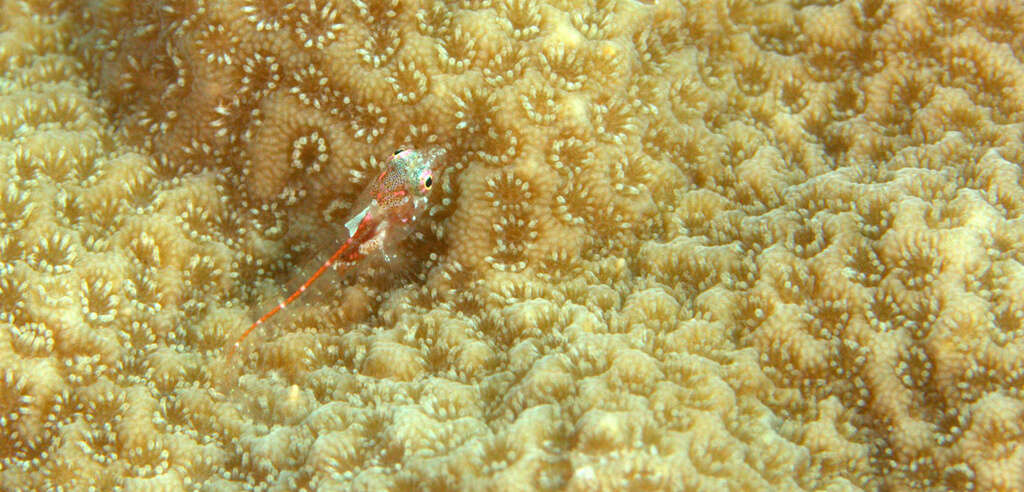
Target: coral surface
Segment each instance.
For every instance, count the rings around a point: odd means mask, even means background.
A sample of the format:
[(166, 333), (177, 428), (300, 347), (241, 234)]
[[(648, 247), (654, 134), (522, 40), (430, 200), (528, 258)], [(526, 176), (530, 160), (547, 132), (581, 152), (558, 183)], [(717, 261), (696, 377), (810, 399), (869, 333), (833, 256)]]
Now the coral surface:
[[(0, 489), (225, 489), (474, 490), (887, 489), (1024, 489), (1024, 179), (1024, 9), (1018, 0), (634, 1), (588, 0), (185, 0), (56, 2), (0, 0)], [(253, 338), (236, 360), (225, 358), (225, 346), (336, 242), (349, 205), (391, 151), (401, 146), (443, 146), (450, 158), (427, 218), (398, 253), (402, 265), (377, 264), (331, 279)]]

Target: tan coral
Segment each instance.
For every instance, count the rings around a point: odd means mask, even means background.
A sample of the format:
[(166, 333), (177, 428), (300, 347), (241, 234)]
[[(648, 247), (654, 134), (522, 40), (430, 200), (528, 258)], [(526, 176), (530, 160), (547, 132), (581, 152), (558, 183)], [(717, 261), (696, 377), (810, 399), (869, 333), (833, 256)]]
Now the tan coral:
[[(1021, 9), (1008, 1), (839, 1), (828, 6), (727, 0), (699, 3), (538, 0), (230, 2), (82, 3), (4, 2), (0, 8), (0, 315), (0, 427), (13, 438), (0, 447), (0, 481), (22, 488), (307, 488), (666, 489), (715, 488), (1014, 489), (1019, 483), (1021, 350), (1021, 140)], [(379, 266), (342, 279), (330, 271), (320, 291), (256, 336), (236, 361), (221, 356), (224, 345), (320, 251), (355, 196), (396, 146), (443, 146), (450, 159), (431, 209), (400, 249), (404, 265), (395, 277)]]
[(1019, 464), (1024, 457), (1012, 442), (1019, 438), (1021, 431), (1018, 424), (1021, 410), (1020, 402), (1000, 395), (993, 394), (978, 402), (975, 418), (967, 428), (962, 439), (962, 444), (968, 464), (974, 468), (980, 485), (993, 489), (1012, 489), (1024, 480), (1019, 471)]
[(363, 364), (362, 371), (367, 375), (378, 378), (393, 378), (406, 381), (413, 379), (423, 372), (423, 361), (420, 355), (413, 348), (390, 342), (382, 341), (373, 343), (369, 348), (366, 359)]
[(342, 133), (339, 122), (315, 108), (307, 108), (298, 98), (279, 92), (268, 97), (260, 111), (268, 116), (253, 129), (252, 140), (248, 147), (250, 154), (259, 157), (251, 160), (251, 181), (256, 195), (264, 199), (287, 196), (293, 200), (304, 198), (302, 194), (311, 191), (299, 189), (297, 184), (313, 178), (312, 182), (335, 182), (340, 177), (331, 173), (341, 163), (338, 149), (347, 148), (351, 143)]

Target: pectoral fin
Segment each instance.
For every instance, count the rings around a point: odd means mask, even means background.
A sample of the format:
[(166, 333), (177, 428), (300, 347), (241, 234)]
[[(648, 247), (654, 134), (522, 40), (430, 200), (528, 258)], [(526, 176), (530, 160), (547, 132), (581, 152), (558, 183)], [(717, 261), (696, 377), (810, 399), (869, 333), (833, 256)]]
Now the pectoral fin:
[(367, 215), (369, 213), (370, 207), (368, 206), (363, 208), (360, 212), (351, 217), (345, 225), (345, 227), (349, 234), (349, 237), (353, 237), (355, 236), (360, 224)]

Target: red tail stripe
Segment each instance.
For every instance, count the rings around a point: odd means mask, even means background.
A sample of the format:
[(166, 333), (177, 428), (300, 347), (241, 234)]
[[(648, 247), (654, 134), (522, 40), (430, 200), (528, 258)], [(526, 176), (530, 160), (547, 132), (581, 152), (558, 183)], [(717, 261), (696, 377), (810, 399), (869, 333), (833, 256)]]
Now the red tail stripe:
[[(339, 259), (344, 255), (346, 260), (350, 262), (360, 259), (362, 255), (357, 246), (363, 243), (367, 237), (372, 236), (376, 225), (371, 223), (371, 218), (369, 213), (360, 223), (355, 233), (340, 246), (331, 257), (322, 264), (301, 286), (283, 301), (262, 316), (246, 329), (231, 347), (228, 354), (229, 359), (248, 335), (258, 326), (290, 304), (300, 296), (310, 285)], [(348, 251), (355, 246), (354, 250)]]

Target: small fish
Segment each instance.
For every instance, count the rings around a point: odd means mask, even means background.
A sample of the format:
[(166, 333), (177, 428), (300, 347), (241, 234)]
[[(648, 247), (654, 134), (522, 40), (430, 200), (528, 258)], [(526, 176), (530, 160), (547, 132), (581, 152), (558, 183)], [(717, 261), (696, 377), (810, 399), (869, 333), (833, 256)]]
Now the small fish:
[(333, 268), (341, 261), (347, 268), (373, 257), (382, 256), (387, 259), (394, 255), (395, 247), (412, 231), (413, 225), (426, 209), (430, 193), (443, 166), (444, 149), (431, 149), (426, 151), (410, 150), (398, 150), (391, 155), (385, 164), (384, 169), (358, 197), (344, 226), (349, 236), (334, 253), (293, 293), (250, 325), (231, 346), (228, 353), (229, 360), (251, 332), (293, 302), (304, 292), (326, 271)]

